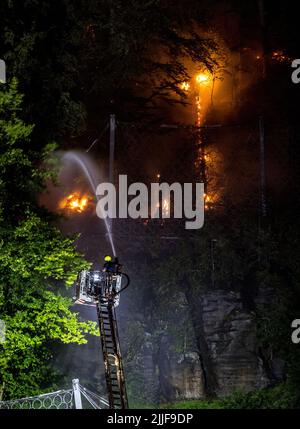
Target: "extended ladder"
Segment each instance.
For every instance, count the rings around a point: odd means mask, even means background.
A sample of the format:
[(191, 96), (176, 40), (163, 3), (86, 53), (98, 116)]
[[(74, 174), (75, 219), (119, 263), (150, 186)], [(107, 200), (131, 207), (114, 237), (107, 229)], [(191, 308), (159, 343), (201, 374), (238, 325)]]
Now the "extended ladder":
[(97, 311), (99, 323), (100, 335), (102, 347), (104, 364), (109, 403), (109, 408), (114, 409), (124, 409), (128, 408), (128, 403), (126, 390), (124, 373), (121, 355), (116, 316), (113, 303), (104, 297), (99, 297), (97, 304)]

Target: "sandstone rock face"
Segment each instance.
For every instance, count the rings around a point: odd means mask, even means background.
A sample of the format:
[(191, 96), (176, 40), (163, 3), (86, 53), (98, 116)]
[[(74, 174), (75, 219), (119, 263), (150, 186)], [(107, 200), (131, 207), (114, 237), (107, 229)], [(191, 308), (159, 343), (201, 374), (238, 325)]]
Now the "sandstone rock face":
[(268, 384), (268, 380), (264, 372), (261, 360), (258, 356), (257, 352), (256, 335), (256, 326), (254, 314), (243, 311), (241, 299), (238, 293), (223, 291), (215, 291), (206, 294), (202, 300), (202, 309), (204, 329), (206, 339), (216, 375), (218, 387), (216, 392), (220, 396), (228, 395), (236, 390), (250, 390), (264, 387)]
[(176, 358), (171, 359), (171, 370), (169, 376), (169, 383), (173, 386), (174, 390), (173, 400), (195, 399), (204, 397), (203, 375), (199, 359), (198, 354), (194, 352), (189, 352)]
[[(175, 339), (182, 339), (184, 330), (180, 329), (189, 317), (188, 304), (181, 295), (174, 320), (168, 322), (174, 329), (170, 331), (165, 325), (157, 332), (145, 332), (143, 346), (129, 361), (125, 359), (124, 364), (131, 405), (167, 403), (178, 400), (200, 399), (205, 397), (205, 369), (199, 355), (195, 338), (192, 339), (194, 330), (186, 334), (189, 343), (178, 352)], [(245, 310), (239, 293), (222, 290), (214, 290), (203, 294), (196, 304), (196, 317), (199, 312), (202, 325), (201, 331), (207, 346), (206, 349), (216, 381), (216, 394), (221, 397), (232, 393), (237, 390), (249, 391), (267, 386), (270, 382), (263, 365), (263, 361), (258, 350), (255, 314)], [(90, 337), (87, 345), (82, 346), (70, 345), (61, 352), (56, 360), (57, 366), (69, 381), (79, 377), (82, 384), (94, 391), (105, 395), (106, 390), (99, 338)], [(271, 291), (261, 291), (255, 300), (261, 306), (266, 306), (273, 300)], [(282, 376), (282, 363), (275, 358), (272, 363), (272, 369), (278, 379)], [(121, 329), (120, 334), (122, 349), (126, 351), (121, 321), (119, 325)]]
[[(211, 360), (217, 384), (216, 394), (221, 397), (228, 395), (238, 390), (248, 391), (265, 387), (270, 383), (263, 366), (263, 362), (259, 355), (257, 346), (255, 314), (244, 310), (239, 292), (216, 290), (203, 294), (199, 303), (199, 310), (202, 318), (204, 335), (206, 340), (208, 353)], [(165, 351), (164, 359), (168, 360), (168, 370), (164, 364), (164, 384), (170, 384), (168, 390), (170, 394), (169, 400), (190, 399), (204, 398), (205, 394), (203, 369), (197, 352), (193, 349), (183, 354), (178, 354)], [(269, 301), (270, 296), (265, 297), (263, 292), (257, 298), (260, 304)]]

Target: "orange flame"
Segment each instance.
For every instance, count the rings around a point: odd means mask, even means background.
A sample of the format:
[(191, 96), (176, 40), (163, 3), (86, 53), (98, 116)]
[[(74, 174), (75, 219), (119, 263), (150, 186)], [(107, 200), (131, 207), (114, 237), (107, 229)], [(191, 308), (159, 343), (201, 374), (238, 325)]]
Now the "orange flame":
[(202, 84), (207, 85), (211, 80), (211, 78), (208, 74), (204, 73), (200, 73), (196, 76), (196, 80), (198, 84)]
[(289, 62), (293, 60), (286, 54), (281, 50), (276, 51), (272, 52), (272, 60), (275, 61), (282, 63), (287, 62)]
[(88, 208), (89, 199), (87, 195), (80, 196), (79, 193), (74, 193), (69, 195), (65, 198), (59, 203), (59, 208), (65, 210), (73, 211), (74, 212), (81, 213)]
[(184, 91), (188, 92), (190, 88), (190, 83), (188, 82), (183, 82), (180, 84), (180, 88)]

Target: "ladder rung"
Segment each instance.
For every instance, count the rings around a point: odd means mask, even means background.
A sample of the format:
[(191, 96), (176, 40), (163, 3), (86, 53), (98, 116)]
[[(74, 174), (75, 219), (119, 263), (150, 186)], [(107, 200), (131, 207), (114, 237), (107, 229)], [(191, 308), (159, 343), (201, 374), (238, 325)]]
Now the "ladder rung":
[(122, 409), (124, 405), (123, 388), (122, 383), (123, 377), (122, 366), (119, 360), (120, 357), (118, 351), (119, 343), (116, 320), (114, 310), (108, 301), (104, 299), (99, 301), (98, 310), (98, 314), (103, 351), (103, 355), (106, 367), (105, 375), (108, 391), (110, 398), (111, 408)]

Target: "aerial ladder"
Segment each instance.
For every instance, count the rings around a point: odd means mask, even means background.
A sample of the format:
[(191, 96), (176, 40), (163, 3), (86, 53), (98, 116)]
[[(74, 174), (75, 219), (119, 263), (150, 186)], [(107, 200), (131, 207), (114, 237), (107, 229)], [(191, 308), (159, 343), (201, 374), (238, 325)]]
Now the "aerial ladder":
[(84, 305), (96, 306), (101, 342), (105, 371), (105, 375), (109, 404), (109, 408), (114, 409), (124, 409), (128, 408), (128, 403), (122, 359), (120, 347), (116, 314), (115, 308), (119, 305), (120, 297), (120, 293), (128, 287), (130, 281), (128, 276), (120, 271), (120, 265), (117, 265), (115, 270), (111, 272), (98, 271), (92, 270), (84, 270), (79, 273), (76, 285), (76, 303)]

